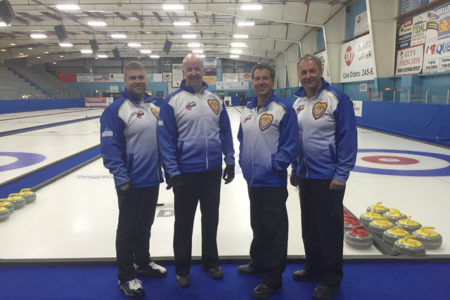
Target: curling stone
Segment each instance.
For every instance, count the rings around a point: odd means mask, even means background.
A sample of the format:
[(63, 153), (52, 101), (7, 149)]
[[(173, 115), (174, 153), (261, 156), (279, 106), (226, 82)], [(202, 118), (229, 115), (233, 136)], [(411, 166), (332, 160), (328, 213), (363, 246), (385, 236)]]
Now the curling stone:
[(396, 241), (395, 241), (393, 250), (398, 253), (400, 254), (412, 256), (424, 256), (426, 253), (426, 249), (422, 242), (421, 241), (417, 240), (415, 235), (409, 235), (407, 236)]
[(10, 215), (10, 211), (5, 207), (0, 207), (0, 222), (5, 220), (8, 219)]
[(367, 227), (369, 224), (371, 222), (378, 219), (382, 219), (383, 218), (382, 215), (379, 214), (374, 211), (374, 209), (373, 208), (370, 212), (366, 212), (361, 215), (360, 218), (361, 223)]
[[(14, 211), (14, 204), (10, 203), (12, 202), (6, 201), (0, 201), (0, 207), (4, 207), (8, 209), (11, 215)], [(1, 200), (3, 200), (2, 198)], [(5, 200), (7, 200), (6, 198)]]
[(20, 190), (19, 195), (24, 197), (26, 201), (27, 204), (34, 202), (36, 199), (36, 193), (34, 192), (29, 188), (24, 188)]
[(393, 227), (394, 227), (392, 223), (386, 218), (382, 218), (373, 221), (369, 223), (369, 231), (381, 237), (382, 236), (384, 231)]
[(387, 218), (390, 222), (394, 224), (398, 221), (402, 219), (403, 219), (407, 218), (405, 214), (401, 213), (398, 209), (392, 208), (391, 210), (383, 214), (383, 216)]
[(413, 232), (413, 235), (418, 237), (416, 238), (423, 243), (427, 250), (428, 249), (435, 249), (441, 246), (442, 242), (442, 237), (438, 232), (431, 230), (436, 228), (434, 227), (425, 226), (420, 228), (420, 229)]
[(404, 229), (403, 229), (401, 225), (397, 225), (397, 226), (387, 230), (383, 232), (383, 241), (385, 241), (389, 246), (393, 247), (394, 244), (398, 239), (403, 238), (406, 236), (410, 235), (410, 233)]
[(344, 231), (347, 231), (352, 229), (356, 227), (361, 225), (361, 223), (354, 217), (344, 217)]
[(367, 249), (371, 247), (373, 243), (373, 238), (371, 234), (365, 230), (364, 231), (364, 226), (358, 226), (346, 232), (345, 231), (344, 238), (345, 242), (350, 246), (357, 249)]
[(382, 215), (390, 210), (386, 207), (380, 204), (383, 202), (377, 202), (376, 204), (372, 205), (367, 208), (367, 212), (373, 211), (372, 210), (372, 209), (377, 213), (381, 215)]
[(23, 208), (26, 204), (25, 198), (21, 196), (15, 196), (11, 194), (10, 194), (7, 200), (7, 201), (12, 203), (14, 204), (14, 208), (15, 210)]
[(409, 216), (405, 219), (397, 220), (396, 225), (401, 225), (403, 228), (404, 229), (410, 233), (414, 232), (416, 230), (420, 229), (422, 225), (418, 222), (413, 220), (411, 220), (411, 216)]
[(343, 214), (344, 218), (351, 218), (355, 217), (351, 214), (344, 208), (343, 210)]

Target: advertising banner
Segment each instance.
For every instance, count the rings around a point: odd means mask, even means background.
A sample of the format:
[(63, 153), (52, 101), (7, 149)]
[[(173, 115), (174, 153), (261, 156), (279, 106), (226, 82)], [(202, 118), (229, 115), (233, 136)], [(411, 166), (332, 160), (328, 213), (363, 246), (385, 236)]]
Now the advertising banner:
[(428, 17), (428, 13), (424, 13), (414, 17), (413, 18), (412, 33), (411, 42), (411, 46), (419, 45), (425, 43), (425, 36), (427, 28)]
[(238, 80), (241, 81), (251, 81), (252, 79), (252, 74), (250, 73), (239, 73), (239, 77)]
[(222, 80), (223, 82), (234, 81), (238, 81), (239, 74), (237, 73), (223, 73), (222, 76)]
[(340, 82), (349, 82), (373, 80), (376, 75), (375, 67), (373, 61), (372, 42), (369, 34), (341, 45), (340, 74)]
[(208, 84), (216, 84), (217, 76), (203, 76), (203, 81)]
[(423, 45), (419, 45), (397, 51), (397, 56), (396, 75), (407, 75), (418, 74), (422, 71), (423, 57)]
[(411, 46), (412, 32), (413, 19), (411, 18), (404, 21), (399, 24), (399, 28), (397, 42), (397, 50), (407, 48)]
[(77, 82), (94, 82), (94, 79), (93, 74), (89, 73), (79, 73), (81, 74), (76, 74)]
[(183, 80), (182, 68), (182, 64), (172, 64), (172, 87), (177, 88), (179, 88), (182, 80)]
[(124, 74), (120, 73), (112, 73), (110, 74), (109, 75), (109, 81), (112, 82), (124, 82)]
[(369, 32), (368, 22), (367, 11), (365, 11), (356, 16), (355, 20), (354, 29), (354, 36), (357, 36), (367, 32)]
[(109, 80), (109, 74), (94, 74), (94, 82), (108, 82)]
[(447, 72), (450, 71), (450, 37), (443, 39), (439, 39), (434, 42), (430, 41), (430, 42), (426, 44), (424, 58), (423, 73)]
[[(315, 56), (319, 57), (321, 60), (323, 68), (323, 77), (326, 81), (331, 82), (330, 72), (329, 71), (329, 67), (327, 59), (327, 52), (326, 50), (319, 53), (315, 54)], [(300, 87), (300, 84), (299, 85)]]

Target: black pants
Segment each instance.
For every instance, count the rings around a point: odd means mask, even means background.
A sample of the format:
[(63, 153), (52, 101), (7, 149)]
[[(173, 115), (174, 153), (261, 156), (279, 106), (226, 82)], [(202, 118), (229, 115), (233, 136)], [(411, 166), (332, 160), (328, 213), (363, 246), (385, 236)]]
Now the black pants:
[(250, 211), (251, 225), (253, 232), (253, 239), (251, 245), (250, 252), (251, 260), (250, 264), (258, 271), (262, 272), (262, 283), (276, 289), (282, 287), (282, 274), (285, 270), (287, 257), (288, 229), (288, 218), (285, 204), (288, 196), (288, 194), (286, 186), (280, 187), (250, 187), (249, 185), (248, 189), (250, 201)]
[(154, 219), (155, 212), (159, 191), (159, 185), (150, 187), (134, 189), (126, 192), (117, 192), (118, 196), (119, 212), (119, 217), (116, 235), (116, 252), (118, 267), (118, 271), (117, 275), (120, 281), (128, 281), (134, 279), (136, 275), (133, 264), (144, 265), (150, 262), (149, 244), (150, 238), (150, 232)]
[(175, 209), (174, 244), (173, 242), (176, 270), (176, 274), (185, 276), (189, 274), (191, 263), (192, 239), (193, 225), (196, 209), (199, 201), (202, 215), (201, 219), (202, 235), (202, 264), (207, 267), (214, 267), (219, 265), (216, 237), (219, 218), (220, 189), (221, 185), (221, 175), (222, 171), (220, 167), (217, 169), (203, 172), (189, 173), (185, 173), (181, 174), (182, 185), (174, 189)]
[(319, 180), (303, 179), (300, 183), (300, 198), (302, 225), (302, 234), (306, 257), (305, 270), (318, 277), (320, 282), (332, 286), (339, 286), (343, 276), (342, 266), (343, 256), (343, 199), (345, 190), (338, 191), (334, 190), (329, 190), (330, 180)]

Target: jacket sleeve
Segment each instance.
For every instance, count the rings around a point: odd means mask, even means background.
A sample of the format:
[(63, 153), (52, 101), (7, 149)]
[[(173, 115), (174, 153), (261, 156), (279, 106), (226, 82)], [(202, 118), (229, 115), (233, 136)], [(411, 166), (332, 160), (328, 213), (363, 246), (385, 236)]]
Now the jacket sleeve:
[(172, 177), (181, 173), (178, 166), (177, 157), (177, 149), (178, 133), (177, 128), (176, 121), (173, 108), (169, 103), (170, 99), (166, 99), (161, 106), (159, 117), (158, 126), (158, 142), (163, 162), (164, 167), (166, 172), (168, 172), (169, 176)]
[(243, 133), (241, 124), (240, 123), (237, 137), (239, 142), (239, 160), (238, 160), (240, 167), (241, 165), (243, 143)]
[(230, 121), (225, 107), (223, 103), (222, 110), (219, 117), (220, 135), (222, 147), (222, 151), (224, 155), (224, 160), (226, 165), (234, 165), (235, 163), (233, 142)]
[(346, 94), (342, 94), (336, 110), (334, 114), (336, 119), (336, 131), (335, 135), (337, 159), (336, 168), (334, 178), (342, 182), (346, 182), (349, 176), (350, 171), (352, 170), (356, 162), (357, 146), (357, 132), (353, 104)]
[(274, 169), (278, 171), (282, 171), (286, 170), (291, 162), (297, 157), (299, 150), (299, 129), (297, 119), (295, 112), (291, 106), (285, 106), (286, 112), (282, 119), (280, 123), (280, 135), (279, 139), (278, 152), (272, 156), (272, 165)]
[(119, 118), (116, 106), (110, 105), (104, 111), (100, 119), (100, 125), (101, 139), (100, 137), (101, 154), (103, 158), (103, 163), (104, 165), (114, 177), (116, 186), (130, 181), (130, 179), (126, 164), (126, 142), (123, 133), (125, 126), (123, 120)]

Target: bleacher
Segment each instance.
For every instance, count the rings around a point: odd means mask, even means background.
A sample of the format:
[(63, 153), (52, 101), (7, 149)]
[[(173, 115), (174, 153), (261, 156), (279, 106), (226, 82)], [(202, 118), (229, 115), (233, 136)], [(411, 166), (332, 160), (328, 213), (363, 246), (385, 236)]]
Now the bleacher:
[(7, 100), (16, 99), (31, 98), (33, 99), (38, 98), (42, 98), (49, 97), (42, 90), (32, 85), (28, 82), (18, 76), (11, 71), (4, 65), (0, 65), (0, 100)]

